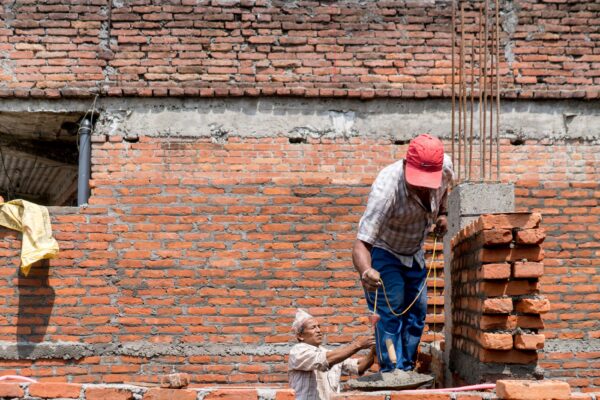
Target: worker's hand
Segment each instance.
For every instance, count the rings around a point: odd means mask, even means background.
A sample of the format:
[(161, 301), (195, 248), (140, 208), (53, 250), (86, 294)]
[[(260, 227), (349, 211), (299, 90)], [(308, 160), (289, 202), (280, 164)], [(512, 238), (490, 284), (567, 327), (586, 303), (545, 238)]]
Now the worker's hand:
[(364, 288), (368, 291), (374, 291), (381, 285), (380, 276), (379, 272), (373, 268), (370, 268), (363, 272), (361, 278), (361, 282)]
[(435, 225), (434, 234), (439, 238), (443, 237), (446, 233), (448, 229), (447, 216), (443, 215), (439, 215), (437, 219)]
[(375, 346), (375, 338), (372, 334), (371, 336), (363, 337), (359, 338), (354, 341), (355, 345), (361, 349), (369, 349)]

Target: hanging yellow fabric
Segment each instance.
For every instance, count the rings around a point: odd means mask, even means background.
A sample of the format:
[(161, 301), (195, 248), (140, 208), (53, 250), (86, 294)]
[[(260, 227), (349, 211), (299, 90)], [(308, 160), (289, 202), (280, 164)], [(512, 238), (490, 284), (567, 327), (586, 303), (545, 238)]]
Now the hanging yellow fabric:
[(24, 275), (27, 276), (33, 263), (42, 259), (55, 258), (59, 251), (59, 247), (57, 242), (52, 235), (51, 225), (49, 215), (47, 208), (24, 200), (17, 199), (4, 203), (0, 203), (0, 225), (23, 233), (21, 253), (21, 270)]

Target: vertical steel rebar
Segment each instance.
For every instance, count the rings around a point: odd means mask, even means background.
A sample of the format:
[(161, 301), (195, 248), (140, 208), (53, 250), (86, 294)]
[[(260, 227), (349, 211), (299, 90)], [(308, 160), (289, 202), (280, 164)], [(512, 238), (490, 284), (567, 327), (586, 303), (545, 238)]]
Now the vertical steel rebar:
[(494, 72), (495, 60), (494, 62), (495, 52), (495, 24), (492, 24), (490, 28), (490, 78), (489, 76), (490, 84), (490, 99), (489, 110), (490, 114), (489, 125), (490, 132), (489, 133), (489, 161), (488, 178), (491, 182), (493, 172), (492, 168), (493, 164), (493, 136), (494, 128), (493, 130), (494, 120), (494, 94), (495, 90), (494, 79), (495, 75)]
[(500, 182), (500, 150), (499, 146), (500, 122), (500, 71), (499, 73), (500, 65), (500, 53), (499, 49), (500, 41), (499, 37), (500, 33), (499, 26), (499, 0), (495, 0), (496, 12), (495, 18), (496, 30), (496, 139), (496, 176), (498, 181)]
[(456, 72), (455, 63), (455, 57), (456, 27), (456, 19), (455, 0), (452, 0), (452, 32), (451, 37), (452, 43), (451, 66), (451, 95), (452, 99), (451, 132), (451, 152), (452, 162), (454, 166), (455, 164), (455, 122), (455, 76)]
[(466, 152), (467, 146), (467, 81), (467, 74), (466, 70), (467, 66), (466, 53), (466, 43), (464, 26), (465, 10), (464, 2), (462, 5), (461, 33), (463, 52), (462, 56), (463, 58), (462, 70), (463, 78), (462, 77), (463, 95), (462, 99), (463, 105), (463, 134), (462, 138), (463, 148), (462, 155), (463, 153), (463, 174), (465, 179), (467, 179), (467, 156)]
[(486, 152), (487, 127), (486, 123), (487, 115), (487, 65), (488, 43), (489, 28), (488, 27), (488, 16), (489, 0), (485, 0), (484, 21), (484, 51), (483, 58), (484, 56), (483, 67), (483, 147), (482, 145), (483, 150), (482, 159), (483, 157), (482, 172), (483, 180), (487, 179), (486, 178), (486, 165), (487, 161)]
[[(468, 161), (467, 156), (467, 97), (468, 96), (467, 89), (468, 89), (467, 82), (467, 61), (466, 54), (467, 50), (466, 47), (467, 43), (465, 38), (464, 23), (462, 24), (463, 48), (463, 55), (464, 59), (463, 64), (463, 168), (463, 172), (465, 180), (467, 180), (467, 165)], [(463, 18), (465, 18), (464, 3), (463, 4)]]
[(470, 80), (470, 129), (469, 152), (468, 171), (468, 178), (470, 182), (472, 175), (472, 170), (473, 136), (474, 114), (474, 74), (475, 64), (474, 60), (475, 56), (475, 35), (471, 38), (470, 65), (470, 71), (471, 75)]
[(459, 80), (459, 89), (460, 87), (458, 114), (458, 180), (461, 181), (462, 165), (462, 156), (461, 152), (463, 136), (466, 129), (462, 121), (466, 121), (464, 114), (468, 111), (464, 109), (464, 104), (463, 99), (465, 87), (464, 83), (465, 77), (465, 5), (463, 2), (460, 6), (460, 47)]
[(483, 140), (483, 128), (482, 89), (483, 85), (482, 80), (483, 51), (482, 44), (483, 25), (482, 20), (483, 16), (481, 6), (479, 9), (479, 20), (478, 45), (479, 49), (478, 56), (478, 100), (479, 122), (479, 156), (480, 160), (479, 165), (479, 170), (480, 180), (483, 180), (482, 170), (483, 162), (483, 150), (482, 146)]

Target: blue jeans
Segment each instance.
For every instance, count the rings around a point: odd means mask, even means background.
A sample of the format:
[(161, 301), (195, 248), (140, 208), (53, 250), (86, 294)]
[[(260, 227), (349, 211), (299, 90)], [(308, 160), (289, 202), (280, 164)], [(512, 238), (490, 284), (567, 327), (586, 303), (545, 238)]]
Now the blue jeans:
[[(414, 304), (406, 313), (399, 317), (392, 314), (384, 296), (383, 287), (379, 287), (377, 297), (377, 313), (381, 317), (376, 327), (376, 343), (378, 360), (381, 371), (386, 372), (394, 369), (413, 370), (415, 363), (417, 350), (424, 327), (427, 310), (427, 287), (423, 290)], [(426, 284), (427, 268), (421, 268), (414, 260), (412, 268), (404, 265), (391, 253), (383, 249), (374, 247), (371, 251), (372, 267), (380, 273), (381, 278), (384, 283), (388, 299), (396, 314), (401, 313), (414, 300), (422, 286)], [(397, 362), (394, 366), (390, 360), (385, 342), (390, 337), (395, 347)], [(372, 312), (374, 308), (375, 292), (365, 292), (368, 306)]]

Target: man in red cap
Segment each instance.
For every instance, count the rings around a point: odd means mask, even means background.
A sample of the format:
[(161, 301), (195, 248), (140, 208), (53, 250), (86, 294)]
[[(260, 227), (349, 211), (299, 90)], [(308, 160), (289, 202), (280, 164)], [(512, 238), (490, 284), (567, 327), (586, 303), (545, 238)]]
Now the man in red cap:
[[(432, 136), (423, 134), (411, 140), (405, 158), (385, 167), (378, 175), (372, 186), (366, 209), (359, 223), (357, 238), (353, 250), (353, 261), (364, 288), (369, 309), (373, 312), (375, 299), (380, 319), (376, 326), (377, 355), (381, 371), (385, 372), (397, 369), (408, 371), (414, 368), (417, 350), (424, 327), (427, 310), (426, 273), (423, 245), (434, 222), (437, 236), (443, 236), (447, 230), (447, 213), (446, 202), (448, 189), (453, 179), (452, 161), (444, 153), (442, 141)], [(391, 362), (386, 341), (392, 343), (396, 354), (396, 363)]]

